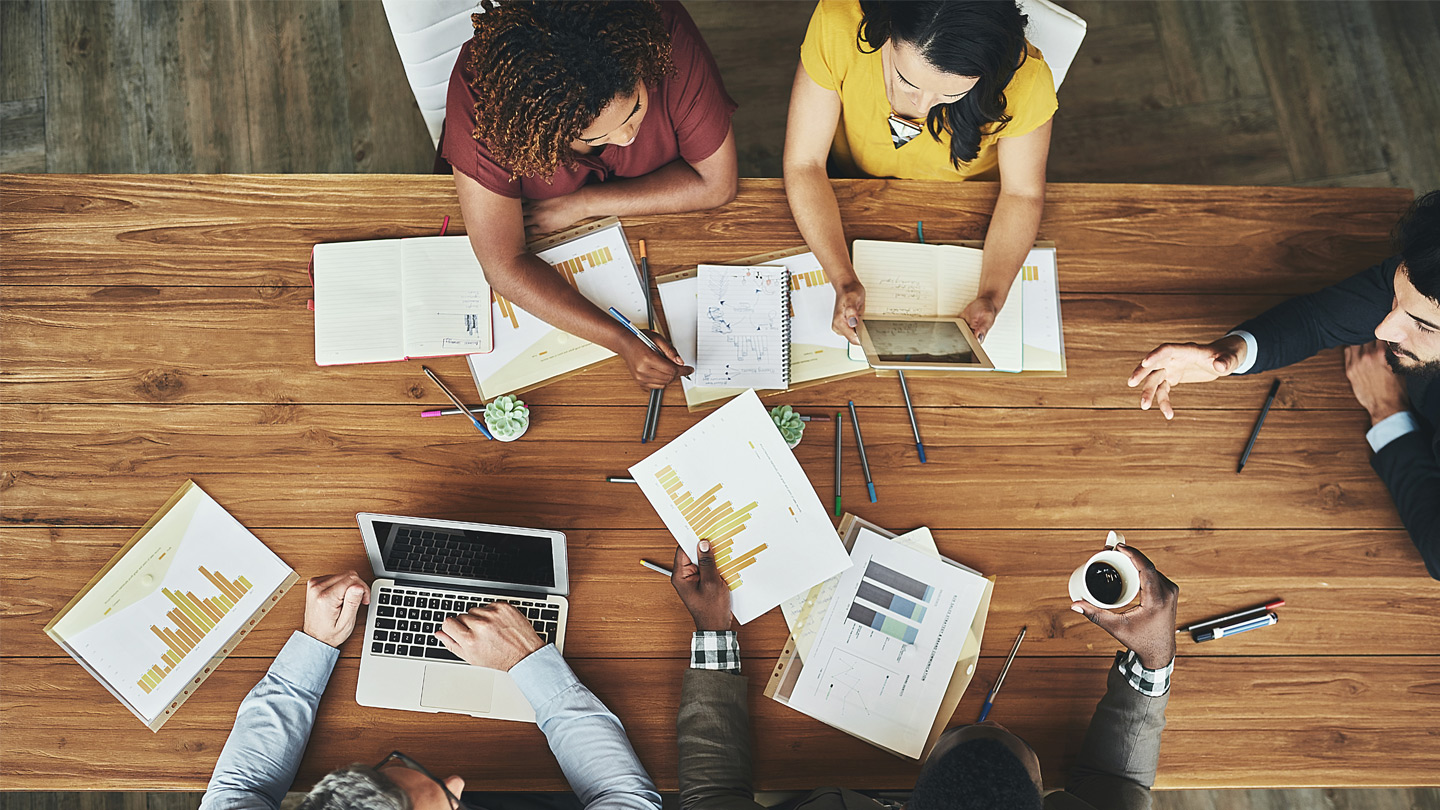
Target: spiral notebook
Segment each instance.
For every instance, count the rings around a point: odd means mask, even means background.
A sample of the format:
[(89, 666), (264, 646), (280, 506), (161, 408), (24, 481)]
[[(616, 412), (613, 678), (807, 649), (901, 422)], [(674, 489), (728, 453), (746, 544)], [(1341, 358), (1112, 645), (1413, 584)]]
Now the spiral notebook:
[(697, 365), (693, 380), (701, 386), (766, 389), (788, 388), (790, 367), (789, 271), (783, 266), (736, 266), (702, 265), (698, 268), (697, 331)]

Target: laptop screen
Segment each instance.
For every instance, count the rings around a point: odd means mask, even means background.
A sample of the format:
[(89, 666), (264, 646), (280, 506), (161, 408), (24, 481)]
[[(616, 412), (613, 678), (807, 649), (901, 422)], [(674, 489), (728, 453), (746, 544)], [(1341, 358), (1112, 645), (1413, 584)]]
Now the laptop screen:
[(407, 574), (462, 578), (547, 588), (556, 586), (552, 540), (548, 537), (494, 532), (454, 527), (444, 527), (375, 520), (373, 525), (385, 570), (402, 576)]

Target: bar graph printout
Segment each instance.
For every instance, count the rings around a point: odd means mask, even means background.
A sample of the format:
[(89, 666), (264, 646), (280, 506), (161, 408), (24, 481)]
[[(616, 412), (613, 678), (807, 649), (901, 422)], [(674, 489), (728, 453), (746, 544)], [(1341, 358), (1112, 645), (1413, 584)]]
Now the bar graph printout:
[(198, 486), (188, 482), (171, 504), (46, 630), (147, 724), (159, 717), (198, 675), (206, 674), (215, 655), (227, 653), (232, 640), (296, 578), (292, 570)]
[(831, 609), (826, 614), (787, 704), (794, 709), (876, 744), (911, 757), (919, 757), (935, 721), (987, 583), (982, 576), (948, 564), (938, 564), (932, 556), (869, 532), (857, 536), (851, 555), (854, 565), (840, 576)]
[(782, 438), (752, 389), (722, 407), (629, 471), (677, 541), (694, 560), (700, 539), (710, 540), (718, 570), (732, 591), (732, 610), (742, 625), (798, 594), (848, 568), (851, 562), (807, 476)]

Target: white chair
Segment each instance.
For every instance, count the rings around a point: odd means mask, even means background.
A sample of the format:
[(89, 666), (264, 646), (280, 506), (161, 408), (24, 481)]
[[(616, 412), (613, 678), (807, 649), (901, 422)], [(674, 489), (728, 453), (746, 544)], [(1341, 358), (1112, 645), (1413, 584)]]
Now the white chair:
[(1087, 26), (1084, 20), (1049, 0), (1017, 0), (1022, 12), (1028, 15), (1027, 38), (1031, 44), (1040, 49), (1052, 73), (1057, 92), (1072, 63), (1086, 34)]
[(474, 36), (471, 15), (479, 10), (477, 0), (383, 0), (384, 10), (408, 80), (433, 141), (437, 147), (445, 116), (448, 83), (461, 47)]

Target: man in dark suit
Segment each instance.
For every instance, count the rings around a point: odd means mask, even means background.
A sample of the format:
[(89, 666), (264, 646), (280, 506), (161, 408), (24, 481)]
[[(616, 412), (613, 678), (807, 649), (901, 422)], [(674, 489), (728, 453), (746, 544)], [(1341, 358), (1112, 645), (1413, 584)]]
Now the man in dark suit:
[[(1174, 629), (1179, 590), (1142, 553), (1122, 545), (1117, 547), (1137, 565), (1142, 578), (1141, 604), (1123, 615), (1078, 602), (1071, 605), (1126, 646), (1109, 668), (1107, 692), (1098, 705), (1064, 790), (1043, 796), (1039, 760), (1029, 745), (994, 721), (951, 728), (942, 734), (922, 768), (906, 810), (1140, 810), (1151, 807), (1149, 791), (1155, 776), (1176, 645)], [(700, 542), (698, 565), (678, 549), (671, 581), (695, 622), (691, 667), (685, 672), (678, 718), (679, 777), (681, 810), (761, 810), (753, 798), (747, 680), (740, 672), (739, 642), (731, 626), (730, 592), (717, 571), (708, 542)], [(829, 787), (810, 792), (793, 810), (890, 810), (885, 803), (845, 788)]]
[(1358, 402), (1368, 411), (1372, 427), (1365, 435), (1374, 453), (1371, 464), (1390, 491), (1402, 520), (1432, 577), (1440, 577), (1440, 432), (1440, 296), (1440, 191), (1432, 191), (1414, 202), (1393, 232), (1397, 255), (1331, 287), (1284, 302), (1209, 344), (1164, 344), (1146, 355), (1127, 382), (1141, 388), (1141, 409), (1157, 405), (1167, 419), (1174, 417), (1169, 392), (1177, 384), (1203, 382), (1234, 374), (1254, 374), (1286, 366), (1328, 348), (1344, 345), (1346, 373)]

